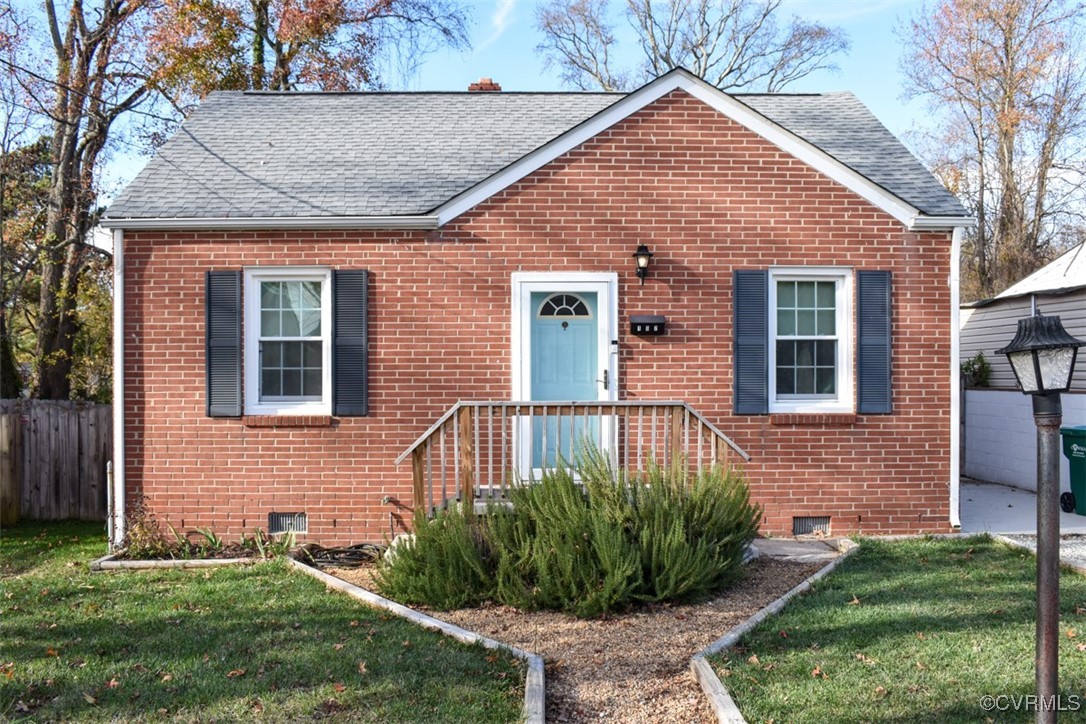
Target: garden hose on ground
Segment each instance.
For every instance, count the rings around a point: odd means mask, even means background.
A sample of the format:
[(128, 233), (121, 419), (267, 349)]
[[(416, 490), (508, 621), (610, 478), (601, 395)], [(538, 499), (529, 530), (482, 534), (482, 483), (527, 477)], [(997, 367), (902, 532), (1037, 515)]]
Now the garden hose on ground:
[(295, 557), (299, 560), (321, 569), (326, 568), (356, 568), (376, 561), (384, 553), (385, 547), (367, 542), (350, 546), (342, 547), (326, 548), (316, 544), (307, 544), (299, 547), (295, 552)]

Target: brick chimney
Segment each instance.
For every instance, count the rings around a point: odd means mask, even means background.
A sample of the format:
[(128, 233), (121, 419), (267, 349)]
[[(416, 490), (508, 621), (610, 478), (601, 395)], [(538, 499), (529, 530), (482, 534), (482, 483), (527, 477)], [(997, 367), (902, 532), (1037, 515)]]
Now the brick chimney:
[(468, 92), (500, 92), (502, 89), (500, 85), (488, 77), (483, 77), (477, 82), (471, 83), (468, 88)]

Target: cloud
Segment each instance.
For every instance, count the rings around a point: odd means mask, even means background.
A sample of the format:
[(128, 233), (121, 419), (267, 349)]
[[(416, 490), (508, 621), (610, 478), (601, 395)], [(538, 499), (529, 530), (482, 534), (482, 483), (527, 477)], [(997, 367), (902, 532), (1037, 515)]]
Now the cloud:
[(481, 51), (498, 40), (512, 24), (513, 20), (512, 15), (516, 0), (497, 0), (496, 7), (491, 17), (492, 32), (488, 37), (477, 46), (476, 51)]

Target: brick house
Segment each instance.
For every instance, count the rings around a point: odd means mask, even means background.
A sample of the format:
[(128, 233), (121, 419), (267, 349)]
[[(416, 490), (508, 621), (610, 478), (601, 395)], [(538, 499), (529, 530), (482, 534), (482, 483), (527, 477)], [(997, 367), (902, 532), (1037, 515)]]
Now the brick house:
[[(409, 525), (412, 508), (436, 506), (454, 496), (499, 496), (514, 474), (529, 475), (574, 453), (569, 444), (588, 436), (624, 465), (640, 466), (645, 459), (740, 462), (765, 513), (764, 531), (779, 534), (828, 527), (834, 534), (945, 531), (957, 524), (957, 260), (961, 229), (971, 221), (959, 204), (851, 94), (728, 95), (677, 69), (631, 93), (506, 93), (490, 81), (467, 93), (215, 93), (207, 99), (109, 209), (103, 223), (114, 232), (116, 255), (116, 430), (114, 501), (145, 495), (158, 519), (233, 535), (255, 527), (298, 528), (322, 543), (378, 540)], [(637, 250), (652, 252), (643, 276), (634, 269)], [(122, 510), (112, 521), (115, 542), (125, 527)]]

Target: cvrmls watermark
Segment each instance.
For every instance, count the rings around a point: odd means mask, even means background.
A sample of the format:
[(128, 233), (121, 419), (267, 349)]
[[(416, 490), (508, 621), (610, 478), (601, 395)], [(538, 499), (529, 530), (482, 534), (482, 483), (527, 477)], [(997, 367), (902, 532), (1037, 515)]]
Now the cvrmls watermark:
[(986, 711), (1007, 711), (1022, 712), (1031, 711), (1076, 712), (1081, 710), (1082, 706), (1081, 697), (1077, 695), (1042, 697), (1032, 694), (1023, 695), (985, 695), (980, 698), (980, 705)]

